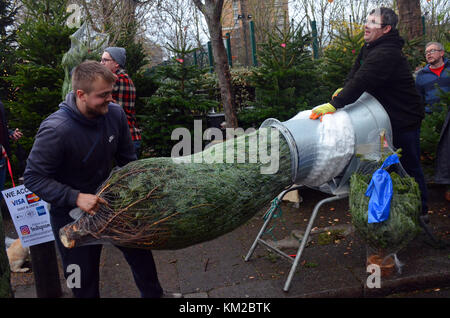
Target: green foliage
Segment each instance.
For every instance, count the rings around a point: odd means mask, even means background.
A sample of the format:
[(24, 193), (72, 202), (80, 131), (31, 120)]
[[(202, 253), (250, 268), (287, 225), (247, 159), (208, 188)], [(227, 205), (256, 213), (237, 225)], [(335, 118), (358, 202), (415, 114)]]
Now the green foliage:
[(414, 71), (417, 67), (422, 66), (423, 66), (424, 56), (423, 57), (424, 51), (424, 45), (425, 47), (424, 37), (414, 38), (416, 39), (409, 40), (405, 37), (404, 36), (405, 42), (405, 44), (402, 50), (408, 61), (411, 71)]
[(65, 23), (67, 15), (65, 11), (67, 0), (55, 0), (53, 1), (23, 1), (26, 14), (24, 21), (20, 26), (20, 31), (17, 38), (18, 46), (17, 55), (23, 61), (16, 66), (16, 73), (8, 78), (12, 85), (17, 88), (16, 99), (5, 104), (11, 113), (10, 126), (20, 128), (25, 135), (20, 141), (27, 152), (31, 148), (35, 134), (42, 120), (56, 109), (61, 101), (61, 90), (64, 76), (64, 72), (61, 65), (62, 55), (70, 48), (70, 41), (69, 36), (73, 33), (73, 29), (68, 28)]
[(69, 51), (64, 54), (62, 60), (61, 64), (64, 69), (64, 80), (62, 90), (62, 99), (65, 99), (66, 95), (72, 90), (71, 73), (74, 68), (86, 60), (98, 60), (107, 44), (107, 35), (105, 34), (97, 33), (91, 29), (89, 24), (86, 21), (77, 31), (70, 36), (71, 44)]
[(143, 66), (145, 66), (149, 62), (146, 57), (147, 56), (144, 49), (142, 42), (136, 41), (136, 32), (137, 26), (134, 24), (130, 24), (127, 28), (121, 35), (118, 40), (115, 46), (124, 47), (126, 50), (126, 61), (125, 68), (129, 76), (134, 80), (135, 76)]
[[(252, 84), (251, 79), (256, 68), (250, 68), (240, 67), (238, 68), (231, 68), (230, 71), (231, 79), (233, 88), (233, 92), (235, 100), (236, 111), (239, 112), (248, 107), (255, 101), (255, 89)], [(208, 93), (209, 99), (220, 101), (221, 99), (217, 75), (214, 71), (214, 73), (207, 73), (203, 76), (205, 77), (204, 88), (205, 93)], [(222, 111), (222, 109), (216, 109), (216, 111)]]
[(17, 12), (17, 8), (13, 7), (13, 2), (1, 0), (0, 3), (0, 99), (4, 101), (12, 99), (14, 94), (13, 87), (5, 78), (14, 72), (14, 67), (18, 58), (14, 54), (16, 47), (15, 43), (16, 41), (16, 33), (17, 31), (13, 25), (14, 19)]
[(441, 133), (442, 128), (449, 110), (450, 100), (450, 92), (445, 92), (440, 89), (440, 103), (437, 105), (443, 108), (439, 111), (435, 111), (430, 114), (426, 114), (424, 119), (421, 124), (420, 141), (421, 152), (422, 162), (425, 166), (426, 174), (434, 174), (431, 170), (436, 158), (436, 153)]
[(329, 47), (324, 50), (324, 57), (320, 66), (325, 85), (329, 88), (330, 94), (336, 89), (344, 86), (344, 82), (354, 63), (364, 43), (364, 31), (355, 30), (348, 28), (340, 28), (334, 36), (334, 38)]
[(140, 71), (134, 75), (133, 79), (132, 79), (136, 89), (136, 105), (144, 103), (143, 98), (150, 97), (156, 92), (158, 88), (158, 84), (155, 78), (154, 72), (148, 70)]
[(353, 174), (350, 181), (350, 187), (349, 204), (352, 217), (352, 222), (358, 235), (372, 248), (379, 250), (388, 250), (393, 252), (397, 252), (408, 244), (421, 230), (418, 223), (418, 219), (421, 207), (421, 200), (420, 191), (413, 177), (403, 177), (392, 171), (390, 175), (392, 179), (393, 189), (393, 195), (390, 208), (389, 218), (385, 221), (378, 223), (368, 223), (368, 206), (370, 198), (365, 196), (366, 190), (370, 182), (371, 175), (365, 175), (357, 173)]
[(261, 43), (258, 57), (262, 67), (255, 69), (250, 79), (256, 90), (255, 103), (250, 103), (253, 109), (246, 109), (239, 113), (238, 117), (242, 127), (259, 126), (262, 121), (270, 117), (274, 117), (280, 120), (285, 120), (302, 110), (308, 109), (322, 102), (321, 97), (321, 87), (318, 74), (309, 47), (311, 43), (310, 35), (305, 35), (300, 27), (288, 26), (286, 25), (283, 30), (277, 28), (269, 35), (266, 43)]
[(184, 64), (184, 56), (192, 51), (184, 49), (176, 52), (179, 57), (173, 60), (171, 64), (159, 67), (155, 72), (155, 79), (159, 88), (154, 95), (150, 97), (142, 107), (138, 115), (140, 127), (143, 129), (144, 156), (170, 156), (171, 149), (178, 142), (170, 140), (173, 129), (182, 127), (189, 129), (193, 136), (194, 120), (203, 117), (212, 108), (217, 107), (218, 103), (210, 99), (208, 95), (200, 92), (204, 86), (205, 80), (203, 75), (206, 71), (201, 69), (196, 66), (191, 66)]

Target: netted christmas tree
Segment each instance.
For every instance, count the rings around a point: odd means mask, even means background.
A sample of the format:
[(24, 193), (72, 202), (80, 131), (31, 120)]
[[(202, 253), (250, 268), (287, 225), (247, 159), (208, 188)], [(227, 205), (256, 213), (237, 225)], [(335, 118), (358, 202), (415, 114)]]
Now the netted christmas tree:
[(108, 202), (108, 206), (104, 206), (93, 217), (85, 214), (75, 222), (64, 227), (60, 232), (61, 241), (68, 248), (101, 241), (132, 247), (155, 249), (176, 249), (213, 239), (237, 228), (252, 217), (291, 183), (291, 168), (289, 147), (282, 136), (278, 137), (278, 131), (263, 128), (252, 134), (246, 135), (217, 144), (191, 156), (175, 158), (151, 158), (135, 161), (114, 172), (103, 184), (97, 194)]
[(38, 1), (24, 0), (22, 8), (24, 15), (17, 37), (18, 48), (16, 53), (20, 62), (15, 65), (15, 72), (6, 79), (17, 89), (14, 100), (4, 103), (11, 113), (9, 125), (13, 127), (19, 127), (24, 135), (20, 141), (26, 151), (30, 150), (41, 121), (57, 109), (61, 99), (61, 91), (64, 75), (64, 71), (61, 63), (62, 55), (70, 48), (70, 41), (69, 36), (75, 31), (66, 25), (68, 15), (66, 11), (67, 1), (62, 0), (46, 1)]
[[(419, 224), (419, 217), (421, 209), (421, 194), (417, 183), (414, 178), (408, 176), (400, 164), (395, 164), (383, 169), (388, 172), (392, 183), (392, 196), (387, 219), (379, 222), (373, 220), (373, 215), (380, 212), (385, 202), (389, 187), (386, 183), (379, 183), (375, 188), (380, 191), (375, 202), (369, 212), (369, 202), (371, 198), (367, 191), (373, 177), (379, 170), (384, 160), (373, 160), (363, 165), (364, 169), (355, 172), (351, 177), (350, 182), (349, 204), (353, 224), (358, 235), (367, 245), (369, 258), (379, 260), (379, 265), (391, 259), (392, 266), (396, 265), (400, 272), (401, 264), (397, 258), (397, 253), (408, 245), (421, 231)], [(372, 182), (378, 182), (382, 179), (378, 174)]]
[(77, 31), (70, 36), (71, 44), (70, 48), (64, 55), (61, 62), (64, 69), (64, 80), (62, 88), (62, 99), (64, 100), (67, 94), (72, 90), (71, 81), (71, 71), (79, 64), (86, 60), (99, 60), (100, 57), (103, 51), (108, 45), (108, 35), (94, 31), (86, 21)]

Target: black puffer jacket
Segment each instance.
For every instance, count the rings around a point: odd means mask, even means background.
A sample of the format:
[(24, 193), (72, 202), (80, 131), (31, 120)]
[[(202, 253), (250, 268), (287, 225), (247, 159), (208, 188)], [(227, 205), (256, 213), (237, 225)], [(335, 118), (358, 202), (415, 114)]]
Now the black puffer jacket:
[(390, 118), (393, 130), (410, 130), (419, 128), (424, 117), (424, 106), (418, 93), (415, 87), (415, 83), (407, 60), (401, 51), (405, 41), (399, 35), (398, 30), (394, 30), (371, 43), (366, 43), (357, 58), (352, 69), (347, 78), (344, 88), (339, 95), (330, 102), (335, 108), (341, 108), (356, 101), (360, 97), (362, 93), (366, 91), (376, 98), (385, 108)]

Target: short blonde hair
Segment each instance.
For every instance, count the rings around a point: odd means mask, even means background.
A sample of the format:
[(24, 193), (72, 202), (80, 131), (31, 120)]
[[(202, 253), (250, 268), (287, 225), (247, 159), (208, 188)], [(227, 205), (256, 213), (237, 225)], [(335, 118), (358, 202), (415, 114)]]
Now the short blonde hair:
[(92, 83), (99, 78), (104, 80), (109, 83), (115, 83), (116, 78), (112, 72), (107, 68), (103, 65), (97, 61), (87, 60), (75, 67), (72, 73), (72, 86), (74, 93), (78, 90), (83, 90), (84, 92), (89, 94), (92, 90)]

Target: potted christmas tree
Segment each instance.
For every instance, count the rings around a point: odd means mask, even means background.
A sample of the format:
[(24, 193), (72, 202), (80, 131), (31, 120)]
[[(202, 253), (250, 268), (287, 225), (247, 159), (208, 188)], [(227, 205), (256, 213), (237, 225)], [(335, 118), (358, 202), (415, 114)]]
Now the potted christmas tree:
[(388, 218), (382, 222), (374, 223), (369, 223), (369, 202), (370, 198), (366, 196), (366, 192), (372, 178), (371, 174), (357, 172), (352, 175), (350, 182), (350, 187), (349, 202), (352, 219), (356, 232), (367, 244), (369, 250), (367, 261), (368, 264), (376, 264), (380, 266), (382, 277), (392, 273), (394, 269), (394, 263), (399, 268), (399, 263), (396, 258), (396, 254), (410, 242), (421, 230), (418, 220), (421, 207), (421, 197), (418, 185), (413, 178), (408, 176), (403, 170), (400, 165), (395, 165), (390, 167), (388, 171), (392, 182), (392, 189), (393, 189)]

